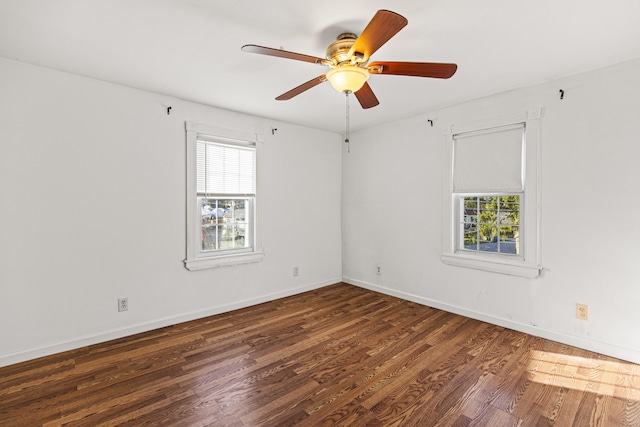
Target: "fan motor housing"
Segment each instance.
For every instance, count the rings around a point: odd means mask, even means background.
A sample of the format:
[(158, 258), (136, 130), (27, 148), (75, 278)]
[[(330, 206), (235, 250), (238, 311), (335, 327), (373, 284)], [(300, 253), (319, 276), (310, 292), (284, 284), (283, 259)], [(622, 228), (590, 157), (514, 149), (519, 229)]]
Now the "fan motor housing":
[(329, 45), (326, 51), (326, 58), (338, 65), (352, 61), (352, 58), (348, 56), (349, 51), (356, 41), (358, 37), (352, 33), (344, 33), (339, 35), (335, 41)]

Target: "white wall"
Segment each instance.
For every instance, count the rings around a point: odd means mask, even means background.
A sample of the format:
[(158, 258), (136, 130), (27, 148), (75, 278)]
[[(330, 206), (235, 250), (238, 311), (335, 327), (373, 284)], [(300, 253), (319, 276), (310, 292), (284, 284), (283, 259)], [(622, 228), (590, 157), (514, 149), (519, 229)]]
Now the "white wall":
[[(0, 59), (0, 366), (79, 346), (224, 311), (341, 281), (341, 139), (338, 135), (226, 111), (77, 76)], [(265, 139), (261, 189), (263, 237), (266, 257), (261, 263), (194, 272), (185, 269), (185, 120), (226, 128), (263, 134)], [(129, 311), (117, 313), (117, 297), (129, 297)], [(300, 277), (292, 277), (293, 265), (299, 266)], [(168, 116), (166, 106), (173, 106)]]
[[(348, 282), (581, 347), (640, 363), (640, 267), (640, 224), (637, 220), (640, 204), (637, 187), (640, 182), (640, 133), (637, 126), (640, 115), (640, 59), (597, 71), (481, 99), (351, 134), (351, 154), (343, 153), (343, 274)], [(443, 130), (445, 126), (518, 113), (542, 107), (541, 134), (542, 153), (541, 226), (543, 272), (539, 278), (527, 279), (446, 265), (441, 262), (443, 218)], [(575, 303), (589, 304), (590, 320), (582, 321), (575, 318)], [(382, 275), (375, 275), (375, 264), (381, 264)], [(564, 100), (559, 99), (559, 89), (565, 90)], [(435, 119), (434, 127), (430, 127), (426, 119)]]
[[(0, 60), (0, 366), (50, 353), (219, 312), (334, 283), (344, 275), (345, 281), (640, 363), (640, 339), (637, 309), (640, 305), (640, 270), (638, 264), (640, 225), (635, 221), (640, 205), (635, 183), (640, 182), (640, 135), (635, 128), (640, 112), (640, 60), (565, 79), (478, 100), (352, 134), (350, 155), (338, 135), (249, 116), (6, 60)], [(542, 107), (542, 276), (531, 280), (444, 265), (440, 260), (442, 237), (443, 127)], [(263, 236), (267, 256), (262, 263), (194, 272), (182, 267), (185, 256), (185, 121), (265, 134)], [(590, 305), (590, 321), (575, 320), (575, 302)], [(131, 310), (118, 314), (115, 300), (127, 295)], [(300, 277), (292, 277), (292, 266), (300, 266)], [(382, 266), (382, 276), (375, 275), (375, 264)], [(558, 89), (565, 89), (565, 100), (559, 100)], [(429, 127), (426, 118), (435, 119), (434, 127)]]

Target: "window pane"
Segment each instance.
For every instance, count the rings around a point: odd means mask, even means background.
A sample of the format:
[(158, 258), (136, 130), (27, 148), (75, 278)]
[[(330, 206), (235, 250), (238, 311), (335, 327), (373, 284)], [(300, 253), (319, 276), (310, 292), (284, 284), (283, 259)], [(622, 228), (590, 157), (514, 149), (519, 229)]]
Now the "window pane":
[(496, 197), (481, 197), (479, 198), (480, 208), (482, 210), (493, 210), (497, 209), (497, 204), (498, 198)]
[(500, 208), (501, 210), (505, 210), (518, 211), (519, 209), (519, 196), (500, 196)]
[(519, 254), (519, 228), (514, 226), (509, 226), (505, 227), (500, 227), (500, 253)]
[(464, 248), (467, 249), (473, 250), (477, 250), (477, 228), (475, 227), (465, 227), (464, 234)]
[(246, 248), (250, 247), (250, 241), (247, 234), (249, 228), (250, 212), (250, 198), (237, 199), (215, 198), (200, 198), (200, 203), (202, 227), (202, 232), (201, 243), (202, 251), (210, 251)]
[(497, 238), (497, 227), (493, 225), (484, 225), (480, 225), (479, 230), (479, 251), (497, 252), (498, 250), (496, 238)]
[(464, 205), (465, 209), (470, 208), (477, 208), (477, 204), (478, 200), (477, 197), (464, 197)]
[(467, 224), (477, 224), (478, 220), (478, 216), (474, 214), (469, 214), (466, 212), (465, 211), (464, 223)]
[(517, 225), (519, 221), (519, 214), (517, 211), (513, 211), (509, 212), (501, 211), (499, 221), (501, 225), (510, 224), (512, 224)]
[(519, 205), (520, 195), (480, 195), (478, 196), (462, 196), (460, 205), (463, 210), (460, 221), (461, 249), (466, 250), (519, 255)]

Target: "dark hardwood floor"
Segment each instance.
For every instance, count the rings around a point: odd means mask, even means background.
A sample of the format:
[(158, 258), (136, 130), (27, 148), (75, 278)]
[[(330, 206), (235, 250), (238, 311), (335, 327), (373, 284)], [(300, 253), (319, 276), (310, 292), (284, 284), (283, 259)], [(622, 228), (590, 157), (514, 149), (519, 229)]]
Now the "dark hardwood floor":
[(0, 426), (157, 426), (470, 426), (640, 426), (640, 366), (345, 284), (340, 284), (264, 304), (31, 361), (0, 369)]

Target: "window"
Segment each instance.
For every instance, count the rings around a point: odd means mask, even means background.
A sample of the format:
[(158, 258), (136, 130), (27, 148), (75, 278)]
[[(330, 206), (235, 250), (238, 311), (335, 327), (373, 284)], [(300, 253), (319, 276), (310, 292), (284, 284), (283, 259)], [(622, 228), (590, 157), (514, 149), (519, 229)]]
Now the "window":
[(209, 136), (198, 135), (196, 139), (197, 149), (197, 185), (198, 203), (201, 213), (201, 252), (221, 252), (250, 251), (253, 247), (252, 218), (254, 217), (255, 193), (255, 144), (236, 143)]
[(191, 270), (260, 261), (264, 255), (258, 250), (259, 236), (256, 228), (257, 220), (257, 178), (258, 136), (244, 133), (214, 128), (187, 122), (187, 258), (184, 265)]
[(444, 194), (445, 220), (442, 261), (448, 264), (526, 277), (536, 277), (540, 269), (538, 180), (538, 133), (540, 110), (533, 110), (524, 114), (492, 120), (488, 120), (472, 125), (454, 125), (445, 135), (445, 187)]

